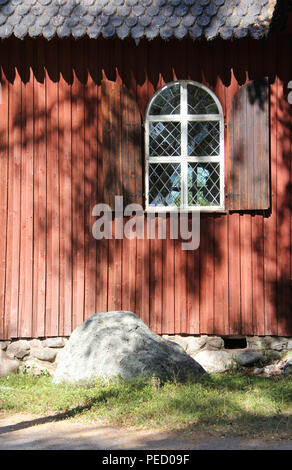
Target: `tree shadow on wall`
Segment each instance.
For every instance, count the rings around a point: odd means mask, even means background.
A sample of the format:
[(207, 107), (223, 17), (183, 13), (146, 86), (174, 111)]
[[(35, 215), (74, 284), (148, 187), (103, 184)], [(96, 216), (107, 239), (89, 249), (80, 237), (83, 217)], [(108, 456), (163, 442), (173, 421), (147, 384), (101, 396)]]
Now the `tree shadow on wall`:
[[(1, 279), (5, 294), (1, 301), (5, 314), (2, 328), (8, 335), (15, 295), (21, 296), (17, 308), (19, 319), (27, 317), (28, 306), (32, 306), (31, 336), (68, 335), (74, 327), (94, 312), (121, 308), (134, 311), (157, 332), (172, 333), (205, 332), (223, 334), (230, 326), (217, 323), (222, 308), (230, 309), (228, 287), (220, 281), (228, 279), (228, 267), (233, 260), (229, 244), (231, 214), (201, 215), (201, 248), (195, 252), (182, 252), (179, 240), (94, 240), (91, 231), (93, 222), (92, 207), (102, 201), (103, 177), (102, 153), (103, 149), (100, 113), (102, 79), (114, 80), (124, 85), (137, 100), (142, 116), (153, 93), (165, 82), (177, 79), (190, 79), (207, 84), (215, 92), (224, 89), (224, 113), (238, 86), (245, 83), (248, 69), (250, 78), (268, 76), (271, 86), (271, 101), (278, 100), (277, 114), (272, 114), (271, 131), (281, 123), (281, 131), (278, 135), (277, 171), (282, 173), (285, 181), (283, 190), (277, 192), (277, 203), (262, 221), (261, 230), (252, 240), (252, 253), (262, 266), (258, 273), (259, 282), (268, 286), (271, 314), (285, 331), (291, 331), (291, 321), (287, 312), (291, 305), (287, 260), (291, 254), (287, 233), (287, 218), (291, 218), (290, 144), (291, 128), (291, 114), (284, 97), (276, 96), (275, 67), (265, 61), (273, 42), (237, 41), (231, 44), (220, 40), (211, 42), (143, 41), (137, 46), (130, 40), (82, 40), (42, 41), (9, 39), (1, 44), (3, 99), (8, 111), (0, 134), (3, 171), (7, 191), (3, 196), (8, 205), (2, 211), (7, 239), (5, 243), (6, 265)], [(275, 250), (267, 250), (263, 243), (273, 230)], [(240, 310), (233, 313), (239, 322), (238, 334), (245, 331), (244, 319)], [(275, 173), (275, 148), (272, 148), (272, 188), (276, 186)], [(278, 71), (280, 79), (286, 82), (288, 71)], [(250, 98), (260, 103), (261, 93)], [(269, 265), (276, 276), (272, 275), (264, 263)], [(255, 214), (248, 214), (251, 225)], [(217, 307), (218, 298), (224, 307)], [(258, 56), (262, 57), (262, 64), (258, 64)], [(15, 285), (13, 293), (11, 289), (12, 279)], [(254, 293), (251, 303), (257, 301)], [(17, 237), (8, 236), (16, 231)], [(23, 327), (18, 324), (19, 335)], [(20, 277), (13, 279), (14, 272)]]

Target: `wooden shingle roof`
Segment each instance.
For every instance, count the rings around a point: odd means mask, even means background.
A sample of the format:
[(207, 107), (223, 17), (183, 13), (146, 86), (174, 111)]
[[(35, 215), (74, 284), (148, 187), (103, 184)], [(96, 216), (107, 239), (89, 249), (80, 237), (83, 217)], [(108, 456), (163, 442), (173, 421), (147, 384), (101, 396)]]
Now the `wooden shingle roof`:
[(49, 40), (55, 36), (62, 38), (72, 36), (77, 39), (86, 36), (93, 38), (101, 36), (105, 38), (117, 37), (121, 39), (131, 37), (138, 40), (144, 37), (150, 40), (158, 37), (169, 39), (174, 37), (181, 39), (188, 36), (194, 39), (206, 38), (208, 40), (218, 37), (225, 39), (251, 37), (257, 39), (265, 37), (269, 32), (277, 1), (273, 0), (0, 0), (0, 38), (6, 38), (12, 35), (22, 39), (27, 36), (32, 37), (42, 36)]

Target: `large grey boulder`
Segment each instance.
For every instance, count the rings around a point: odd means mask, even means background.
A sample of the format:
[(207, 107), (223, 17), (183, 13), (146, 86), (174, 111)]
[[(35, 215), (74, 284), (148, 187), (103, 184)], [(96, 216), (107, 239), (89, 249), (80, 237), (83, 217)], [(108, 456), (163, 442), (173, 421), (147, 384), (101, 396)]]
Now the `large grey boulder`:
[(198, 380), (205, 371), (198, 363), (185, 353), (182, 347), (171, 341), (166, 340), (151, 331), (134, 313), (126, 311), (113, 311), (102, 313), (94, 314), (74, 330), (69, 340), (58, 358), (58, 364), (53, 379), (53, 383), (69, 382), (82, 383), (90, 382), (97, 378), (113, 378), (119, 376), (123, 379), (128, 380), (138, 376), (156, 376), (163, 380), (175, 379), (181, 381), (188, 379), (193, 380)]

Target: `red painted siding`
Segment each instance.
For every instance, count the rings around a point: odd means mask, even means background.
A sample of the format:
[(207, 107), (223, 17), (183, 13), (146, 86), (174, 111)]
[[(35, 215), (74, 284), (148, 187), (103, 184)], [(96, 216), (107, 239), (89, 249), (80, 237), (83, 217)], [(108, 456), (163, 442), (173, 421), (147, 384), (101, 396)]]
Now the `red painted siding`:
[[(279, 36), (261, 42), (245, 40), (230, 43), (219, 40), (210, 43), (187, 41), (143, 41), (137, 46), (130, 40), (71, 41), (7, 40), (0, 44), (2, 95), (0, 129), (0, 338), (69, 335), (74, 328), (94, 312), (121, 308), (134, 311), (157, 333), (292, 335), (291, 282), (291, 140), (292, 134), (291, 106), (287, 101), (287, 85), (292, 76), (291, 37)], [(270, 108), (271, 132), (271, 210), (267, 212), (210, 214), (201, 216), (201, 244), (199, 250), (182, 252), (180, 242), (169, 238), (165, 240), (93, 240), (91, 229), (94, 219), (91, 215), (93, 206), (102, 200), (103, 170), (102, 160), (101, 79), (115, 80), (126, 87), (136, 99), (142, 115), (152, 94), (163, 84), (175, 79), (192, 79), (206, 84), (216, 93), (222, 104), (226, 121), (228, 108), (234, 93), (249, 79), (267, 76), (271, 84)], [(228, 153), (228, 131), (225, 131), (225, 148)]]

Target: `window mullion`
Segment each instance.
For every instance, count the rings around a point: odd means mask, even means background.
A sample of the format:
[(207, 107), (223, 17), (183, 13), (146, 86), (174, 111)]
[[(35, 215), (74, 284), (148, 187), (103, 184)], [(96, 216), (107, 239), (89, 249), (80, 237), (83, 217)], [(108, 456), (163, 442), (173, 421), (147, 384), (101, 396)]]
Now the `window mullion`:
[(188, 206), (188, 199), (187, 170), (188, 172), (187, 164), (187, 160), (188, 134), (187, 136), (188, 130), (187, 107), (187, 86), (183, 83), (181, 86), (181, 158), (182, 161), (181, 166), (181, 179), (182, 203), (182, 207), (185, 208)]

